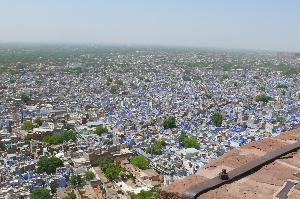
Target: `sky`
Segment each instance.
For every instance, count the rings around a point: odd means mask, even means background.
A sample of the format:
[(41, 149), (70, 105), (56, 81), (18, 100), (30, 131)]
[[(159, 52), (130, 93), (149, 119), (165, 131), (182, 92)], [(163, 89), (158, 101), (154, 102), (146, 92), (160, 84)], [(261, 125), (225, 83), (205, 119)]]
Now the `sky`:
[(146, 45), (206, 47), (289, 51), (300, 51), (300, 0), (295, 0), (0, 0), (0, 43), (20, 42), (31, 43), (89, 43), (123, 45)]

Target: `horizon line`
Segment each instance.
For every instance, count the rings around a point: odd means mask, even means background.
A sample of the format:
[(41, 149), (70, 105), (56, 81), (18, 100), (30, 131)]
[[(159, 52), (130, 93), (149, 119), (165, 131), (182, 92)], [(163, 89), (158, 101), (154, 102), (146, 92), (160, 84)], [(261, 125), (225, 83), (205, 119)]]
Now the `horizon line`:
[(66, 45), (91, 46), (115, 47), (140, 48), (148, 48), (146, 47), (153, 48), (180, 48), (193, 49), (212, 50), (233, 51), (245, 51), (270, 52), (277, 53), (281, 52), (290, 53), (300, 53), (300, 51), (287, 50), (261, 49), (246, 48), (224, 47), (213, 46), (183, 45), (179, 45), (173, 44), (169, 45), (161, 44), (133, 44), (111, 43), (89, 42), (63, 42), (59, 41), (55, 42), (51, 41), (48, 42), (44, 41), (0, 41), (0, 47), (3, 45), (25, 45), (23, 46), (30, 45), (44, 45), (53, 46)]

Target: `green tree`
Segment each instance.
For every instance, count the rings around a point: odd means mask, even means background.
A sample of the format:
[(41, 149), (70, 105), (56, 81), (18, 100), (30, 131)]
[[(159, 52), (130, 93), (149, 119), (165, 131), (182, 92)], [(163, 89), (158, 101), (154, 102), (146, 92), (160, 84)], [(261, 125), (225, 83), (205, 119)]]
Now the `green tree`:
[(157, 199), (161, 196), (160, 195), (161, 190), (156, 188), (154, 188), (148, 191), (144, 191), (143, 189), (140, 193), (134, 194), (136, 193), (131, 193), (129, 194), (131, 199)]
[(190, 137), (188, 136), (184, 133), (182, 133), (179, 138), (180, 140), (183, 144), (184, 148), (193, 148), (197, 149), (199, 148), (199, 144), (197, 139), (194, 137)]
[(262, 102), (267, 103), (272, 100), (272, 97), (268, 96), (264, 94), (260, 95), (259, 95), (255, 97), (255, 101), (258, 102)]
[(37, 188), (31, 191), (30, 194), (30, 199), (51, 199), (50, 191), (45, 189), (41, 187), (40, 187), (38, 188)]
[(137, 156), (133, 156), (135, 157), (131, 158), (130, 163), (135, 166), (139, 168), (140, 169), (144, 170), (148, 168), (149, 163), (147, 159), (148, 158), (143, 157), (145, 156), (139, 155)]
[(197, 149), (199, 148), (199, 144), (197, 139), (194, 137), (189, 137), (187, 138), (183, 141), (185, 149), (186, 148), (193, 148)]
[(115, 80), (115, 83), (120, 86), (124, 85), (123, 84), (123, 81), (121, 80)]
[(76, 174), (72, 174), (70, 177), (68, 182), (71, 187), (79, 187), (83, 185), (83, 181), (84, 182), (82, 177), (80, 176), (82, 175)]
[(90, 181), (94, 179), (95, 178), (95, 174), (91, 171), (86, 171), (85, 174), (85, 179), (88, 181)]
[(120, 165), (116, 164), (112, 163), (114, 164), (109, 164), (106, 168), (104, 173), (107, 178), (111, 180), (113, 180), (119, 177), (119, 176), (121, 172), (122, 171), (123, 171), (122, 167)]
[(160, 155), (162, 154), (162, 150), (163, 146), (167, 145), (166, 144), (164, 140), (157, 140), (153, 143), (147, 148), (146, 149), (145, 151), (148, 153), (156, 155)]
[(21, 101), (22, 99), (23, 103), (28, 104), (29, 100), (30, 102), (30, 97), (24, 93), (21, 94)]
[(99, 158), (98, 158), (97, 162), (99, 166), (101, 169), (105, 167), (109, 164), (112, 164), (114, 162), (110, 159), (105, 157), (101, 157)]
[(107, 133), (108, 131), (108, 130), (105, 126), (101, 125), (100, 125), (98, 126), (97, 126), (94, 132), (95, 134), (100, 135), (104, 133)]
[(41, 173), (44, 172), (46, 172), (48, 174), (54, 173), (56, 172), (56, 168), (64, 166), (63, 165), (63, 161), (60, 159), (53, 156), (51, 157), (42, 157), (37, 163), (38, 168), (37, 171)]
[(55, 145), (63, 143), (65, 141), (73, 140), (74, 142), (76, 139), (76, 137), (77, 133), (73, 131), (69, 130), (65, 130), (60, 133), (52, 135), (49, 135), (42, 138), (43, 142), (45, 142), (51, 145)]
[(185, 135), (187, 134), (182, 132), (179, 137), (179, 139), (181, 142), (185, 141), (183, 140), (189, 136)]
[(220, 112), (216, 112), (212, 114), (214, 115), (211, 116), (211, 120), (214, 125), (218, 127), (220, 127), (222, 125), (223, 119), (224, 119), (222, 114)]
[(99, 168), (100, 167), (104, 174), (108, 179), (113, 180), (119, 177), (121, 172), (123, 171), (123, 169), (120, 165), (116, 164), (110, 159), (103, 157), (102, 157), (98, 159)]
[(163, 126), (165, 129), (169, 129), (177, 127), (176, 126), (176, 121), (175, 117), (169, 117), (165, 118), (163, 122)]
[(21, 128), (24, 130), (32, 130), (33, 129), (33, 125), (31, 121), (24, 121)]

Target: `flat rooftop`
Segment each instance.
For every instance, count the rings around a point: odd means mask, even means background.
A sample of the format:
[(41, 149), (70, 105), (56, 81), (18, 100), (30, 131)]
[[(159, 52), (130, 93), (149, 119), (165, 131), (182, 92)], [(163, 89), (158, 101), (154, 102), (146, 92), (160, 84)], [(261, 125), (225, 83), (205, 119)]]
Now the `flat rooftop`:
[[(230, 199), (251, 198), (261, 199), (274, 198), (300, 198), (300, 129), (297, 129), (285, 132), (275, 137), (269, 137), (262, 140), (249, 143), (240, 148), (236, 148), (224, 154), (216, 160), (212, 160), (193, 175), (176, 181), (162, 190), (161, 198), (171, 199), (174, 198), (205, 198), (209, 199), (214, 198)], [(218, 186), (212, 187), (211, 184), (214, 179), (221, 181), (218, 176), (222, 169), (226, 169), (228, 173), (236, 174), (238, 172), (242, 171), (243, 175), (237, 178), (225, 182)], [(190, 196), (199, 191), (194, 189), (198, 187), (202, 188), (204, 187), (209, 188), (193, 197)], [(259, 165), (250, 171), (244, 172), (246, 166), (253, 167), (253, 163)], [(265, 159), (275, 154), (270, 161), (264, 162)], [(286, 148), (288, 152), (281, 154)]]

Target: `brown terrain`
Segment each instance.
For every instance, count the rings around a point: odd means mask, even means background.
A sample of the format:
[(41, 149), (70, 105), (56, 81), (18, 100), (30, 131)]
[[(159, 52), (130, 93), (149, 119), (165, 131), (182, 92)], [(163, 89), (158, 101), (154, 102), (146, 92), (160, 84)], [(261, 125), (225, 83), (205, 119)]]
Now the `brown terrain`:
[(195, 198), (207, 199), (216, 198), (229, 199), (252, 198), (258, 199), (279, 198), (283, 198), (300, 199), (300, 151), (299, 147), (300, 137), (300, 128), (294, 130), (285, 132), (275, 137), (271, 137), (258, 141), (247, 144), (240, 148), (236, 148), (226, 153), (217, 159), (210, 162), (193, 175), (174, 182), (174, 183), (162, 190), (161, 199), (193, 198), (188, 193), (195, 191), (195, 185), (202, 185), (210, 188), (211, 180), (216, 179), (214, 182), (224, 181), (217, 176), (225, 168), (231, 178), (231, 174), (246, 164), (251, 165), (254, 161), (258, 162), (265, 157), (269, 157), (275, 150), (275, 154), (282, 149), (296, 144), (295, 150), (291, 150), (287, 153), (278, 156), (273, 160), (262, 164), (250, 172), (245, 172), (243, 176), (238, 178), (227, 181), (220, 186), (208, 189), (199, 195), (196, 195)]

